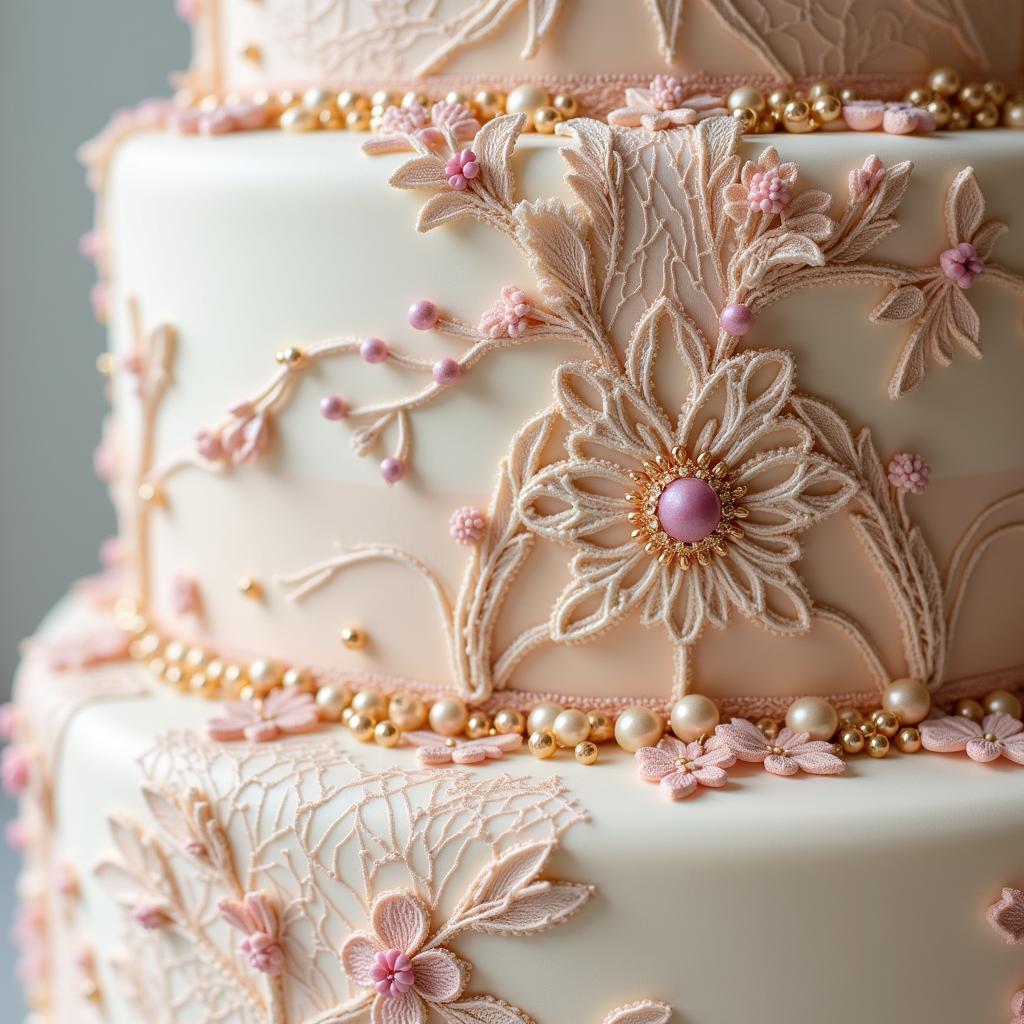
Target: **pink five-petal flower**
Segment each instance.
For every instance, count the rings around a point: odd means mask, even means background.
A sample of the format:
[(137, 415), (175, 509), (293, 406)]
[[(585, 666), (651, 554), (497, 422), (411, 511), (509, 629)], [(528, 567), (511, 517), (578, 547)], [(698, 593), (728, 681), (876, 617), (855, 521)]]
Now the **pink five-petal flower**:
[(731, 722), (717, 726), (716, 733), (739, 760), (762, 763), (767, 771), (780, 776), (792, 776), (801, 770), (811, 774), (836, 775), (845, 771), (845, 762), (833, 752), (832, 744), (824, 741), (811, 741), (806, 733), (797, 733), (784, 727), (775, 739), (769, 741), (755, 724), (735, 717)]
[(471, 181), (477, 178), (480, 172), (480, 167), (476, 155), (472, 149), (467, 148), (457, 152), (448, 159), (445, 168), (445, 174), (450, 188), (457, 191), (463, 191), (467, 190)]
[(403, 739), (418, 748), (417, 755), (421, 763), (427, 766), (435, 766), (452, 763), (463, 765), (477, 764), (488, 759), (499, 759), (507, 752), (518, 748), (522, 743), (522, 736), (516, 733), (499, 734), (471, 740), (459, 740), (426, 730), (403, 733)]
[(990, 906), (987, 912), (987, 920), (1005, 939), (1007, 944), (1014, 945), (1024, 944), (1024, 891), (1010, 887), (1003, 887), (1000, 899)]
[(968, 242), (961, 242), (955, 246), (942, 252), (939, 258), (940, 266), (945, 276), (963, 289), (971, 287), (978, 276), (984, 271), (985, 265), (984, 261), (978, 254), (974, 246)]
[(698, 786), (723, 787), (727, 780), (725, 768), (732, 766), (737, 758), (724, 743), (709, 745), (696, 741), (687, 744), (667, 735), (655, 746), (642, 748), (635, 753), (638, 773), (645, 780), (658, 783), (663, 794), (676, 801), (694, 793)]
[(994, 761), (1002, 756), (1018, 764), (1024, 765), (1024, 724), (1004, 712), (985, 716), (981, 724), (960, 716), (953, 716), (922, 722), (920, 728), (923, 747), (931, 751), (944, 753), (965, 751), (971, 759), (982, 763)]
[(445, 948), (421, 950), (429, 933), (429, 917), (426, 907), (416, 896), (405, 890), (384, 892), (375, 899), (371, 909), (371, 932), (354, 932), (341, 947), (340, 954), (343, 969), (348, 978), (355, 984), (375, 990), (371, 1013), (372, 1024), (423, 1024), (427, 1018), (427, 1003), (449, 1003), (461, 995), (468, 981), (469, 967)]
[(283, 735), (307, 733), (316, 729), (320, 722), (314, 698), (309, 694), (296, 692), (290, 689), (276, 689), (261, 701), (243, 701), (227, 703), (222, 717), (210, 720), (207, 727), (209, 738), (220, 741), (247, 739), (258, 742), (273, 740)]
[(246, 893), (242, 900), (224, 898), (218, 904), (218, 909), (227, 922), (243, 933), (244, 937), (239, 947), (253, 969), (271, 975), (279, 974), (284, 965), (284, 952), (279, 942), (277, 913), (266, 894), (259, 890)]

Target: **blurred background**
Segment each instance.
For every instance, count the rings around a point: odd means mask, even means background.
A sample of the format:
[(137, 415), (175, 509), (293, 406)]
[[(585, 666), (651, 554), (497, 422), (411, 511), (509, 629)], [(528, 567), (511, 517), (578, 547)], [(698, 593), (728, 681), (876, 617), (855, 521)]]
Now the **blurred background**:
[[(113, 531), (113, 515), (105, 494), (91, 470), (91, 452), (97, 441), (105, 405), (95, 361), (106, 340), (90, 311), (88, 292), (94, 281), (93, 267), (77, 254), (77, 239), (91, 227), (93, 201), (75, 157), (76, 146), (100, 129), (114, 109), (149, 96), (168, 95), (168, 74), (187, 65), (188, 32), (174, 14), (174, 0), (97, 0), (93, 3), (2, 0), (0, 7), (0, 223), (0, 699), (6, 700), (18, 659), (18, 646), (75, 578), (96, 570), (98, 544)], [(12, 977), (9, 941), (17, 857), (0, 842), (0, 1021), (15, 1023), (23, 1013), (20, 993)], [(14, 806), (6, 800), (0, 805), (2, 822), (13, 816)]]

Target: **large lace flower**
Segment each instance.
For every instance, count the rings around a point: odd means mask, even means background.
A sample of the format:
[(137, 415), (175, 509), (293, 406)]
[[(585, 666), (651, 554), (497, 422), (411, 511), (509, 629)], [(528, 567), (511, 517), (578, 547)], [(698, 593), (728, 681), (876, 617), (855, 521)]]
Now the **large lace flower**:
[(274, 740), (283, 735), (307, 733), (319, 728), (319, 718), (315, 702), (311, 695), (284, 688), (273, 691), (263, 700), (230, 702), (226, 705), (222, 716), (210, 720), (206, 729), (210, 738), (219, 741), (229, 741), (243, 739), (258, 742)]
[(994, 761), (1002, 756), (1024, 766), (1024, 724), (1004, 712), (985, 716), (981, 724), (960, 716), (955, 716), (924, 721), (920, 728), (923, 747), (934, 752), (954, 752), (965, 751), (972, 760), (985, 763)]
[[(839, 509), (856, 492), (856, 482), (832, 460), (814, 451), (811, 431), (787, 410), (795, 375), (792, 356), (783, 351), (746, 351), (710, 368), (705, 341), (693, 325), (669, 305), (660, 301), (641, 319), (628, 348), (624, 373), (591, 363), (565, 362), (555, 374), (556, 401), (569, 429), (566, 458), (544, 467), (524, 482), (519, 501), (520, 513), (529, 530), (576, 548), (570, 582), (554, 606), (549, 630), (556, 641), (575, 640), (606, 630), (637, 608), (645, 625), (663, 624), (676, 644), (692, 644), (706, 623), (723, 628), (734, 607), (769, 629), (789, 633), (806, 631), (811, 623), (810, 599), (793, 566), (802, 552), (795, 535)], [(689, 377), (689, 390), (677, 420), (670, 420), (655, 397), (654, 364), (660, 334), (670, 334)]]
[(694, 124), (709, 117), (722, 116), (728, 114), (723, 97), (709, 94), (689, 94), (688, 84), (678, 78), (657, 74), (647, 89), (627, 88), (625, 92), (626, 106), (611, 111), (608, 116), (608, 124), (629, 127), (643, 127), (653, 131)]
[(845, 762), (832, 752), (832, 744), (824, 741), (811, 741), (806, 733), (798, 733), (784, 727), (775, 738), (769, 740), (754, 723), (734, 718), (731, 722), (717, 726), (716, 734), (740, 760), (762, 764), (768, 772), (782, 776), (791, 776), (803, 771), (812, 774), (833, 775), (845, 772)]
[(638, 773), (645, 781), (658, 782), (661, 790), (670, 799), (677, 800), (692, 795), (699, 786), (722, 787), (727, 782), (726, 768), (735, 764), (735, 756), (726, 745), (714, 737), (706, 744), (696, 741), (687, 744), (666, 735), (655, 746), (642, 748), (635, 753)]
[(347, 939), (341, 949), (342, 966), (349, 979), (358, 985), (375, 989), (371, 1013), (372, 1024), (423, 1024), (427, 1019), (427, 1004), (452, 1002), (461, 995), (468, 980), (469, 966), (445, 948), (423, 949), (429, 930), (429, 916), (423, 903), (407, 890), (397, 890), (378, 895), (371, 908), (372, 933), (356, 932)]

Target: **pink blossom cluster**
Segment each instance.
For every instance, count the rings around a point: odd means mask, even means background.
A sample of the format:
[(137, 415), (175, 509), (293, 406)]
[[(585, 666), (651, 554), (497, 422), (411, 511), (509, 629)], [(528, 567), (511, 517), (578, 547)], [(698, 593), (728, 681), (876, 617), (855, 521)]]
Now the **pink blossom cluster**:
[(425, 145), (435, 148), (444, 144), (446, 130), (459, 142), (473, 138), (481, 126), (466, 104), (441, 101), (434, 104), (429, 111), (421, 104), (412, 104), (388, 107), (380, 120), (380, 134), (386, 136), (402, 135), (414, 136)]
[(533, 308), (526, 295), (521, 289), (514, 287), (503, 287), (500, 299), (495, 306), (483, 314), (478, 325), (481, 333), (488, 338), (495, 339), (502, 337), (516, 338), (521, 336), (528, 328)]
[(401, 996), (410, 990), (415, 982), (415, 970), (411, 961), (400, 949), (384, 950), (378, 951), (375, 955), (373, 965), (370, 969), (370, 976), (378, 993), (388, 997)]
[(930, 473), (930, 468), (920, 455), (904, 452), (894, 455), (888, 466), (887, 474), (890, 484), (899, 491), (916, 495), (922, 494), (928, 485)]
[(449, 531), (451, 536), (461, 544), (470, 545), (478, 543), (483, 537), (486, 526), (486, 518), (484, 513), (478, 509), (466, 506), (458, 508), (452, 513), (449, 522)]
[(682, 107), (686, 94), (683, 82), (677, 77), (658, 74), (650, 83), (650, 88), (655, 106), (660, 110), (664, 111), (676, 109)]
[(472, 149), (466, 148), (452, 155), (448, 160), (445, 167), (445, 174), (449, 187), (456, 191), (464, 191), (468, 189), (470, 181), (478, 177), (480, 170), (476, 155)]
[(411, 135), (428, 124), (428, 113), (425, 107), (418, 103), (408, 105), (388, 107), (383, 114), (380, 125), (382, 134), (402, 134)]
[(233, 419), (227, 426), (214, 431), (200, 429), (195, 438), (197, 452), (206, 460), (217, 461), (227, 458), (236, 464), (253, 462), (271, 441), (271, 421), (269, 412), (258, 410), (251, 402), (245, 401), (231, 408), (229, 412)]
[(244, 934), (239, 947), (254, 970), (271, 975), (279, 974), (284, 965), (284, 952), (278, 940), (278, 926), (277, 915), (268, 897), (261, 891), (245, 893), (243, 900), (224, 899), (219, 902), (218, 909), (227, 922)]
[(967, 242), (961, 242), (956, 246), (942, 252), (939, 258), (940, 266), (945, 276), (963, 289), (971, 287), (976, 279), (984, 270), (985, 266), (984, 262), (978, 255), (974, 246)]
[(886, 174), (886, 167), (878, 157), (872, 154), (866, 159), (861, 167), (851, 170), (849, 176), (849, 189), (852, 197), (860, 197), (872, 193), (881, 183), (884, 179)]
[(751, 180), (748, 196), (749, 207), (752, 212), (779, 214), (790, 201), (791, 195), (788, 184), (775, 169), (756, 172)]

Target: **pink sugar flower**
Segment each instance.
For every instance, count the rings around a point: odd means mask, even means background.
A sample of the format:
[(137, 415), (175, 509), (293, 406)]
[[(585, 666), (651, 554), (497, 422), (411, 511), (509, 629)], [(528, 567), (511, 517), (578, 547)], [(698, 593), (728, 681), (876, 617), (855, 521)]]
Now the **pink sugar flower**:
[(268, 897), (261, 890), (245, 893), (243, 900), (223, 899), (218, 903), (218, 909), (227, 922), (243, 933), (244, 937), (239, 947), (254, 970), (271, 975), (278, 975), (284, 966), (285, 956), (278, 937), (278, 919), (277, 914)]
[(747, 198), (751, 212), (779, 214), (790, 201), (791, 195), (788, 183), (775, 169), (756, 172), (751, 180)]
[(714, 737), (706, 744), (696, 741), (687, 744), (667, 735), (661, 739), (656, 746), (640, 748), (635, 754), (638, 773), (642, 779), (658, 783), (662, 793), (670, 799), (677, 800), (693, 795), (699, 786), (723, 787), (727, 780), (725, 768), (735, 765), (735, 755), (722, 741)]
[(955, 246), (942, 252), (939, 258), (941, 268), (946, 277), (963, 289), (970, 288), (984, 270), (985, 266), (984, 260), (980, 258), (974, 246), (968, 242), (961, 242)]
[(464, 191), (469, 188), (469, 183), (479, 175), (480, 169), (476, 155), (472, 149), (467, 148), (459, 151), (449, 158), (445, 167), (445, 174), (450, 188), (457, 191)]
[(990, 906), (987, 912), (987, 920), (1004, 938), (1009, 945), (1024, 945), (1024, 891), (1009, 887), (1004, 887), (999, 900)]
[(651, 82), (649, 88), (655, 104), (659, 110), (666, 111), (682, 107), (687, 92), (683, 83), (678, 77), (657, 74)]
[(425, 107), (419, 104), (411, 104), (406, 106), (392, 106), (387, 108), (382, 115), (380, 129), (382, 134), (413, 134), (428, 123), (428, 113)]
[(207, 727), (208, 734), (211, 739), (223, 742), (244, 739), (257, 742), (263, 742), (273, 740), (283, 735), (301, 734), (313, 731), (319, 726), (319, 718), (315, 701), (312, 695), (287, 689), (276, 689), (261, 701), (243, 701), (227, 703), (223, 716), (209, 721)]
[(432, 126), (438, 129), (449, 129), (457, 140), (463, 141), (474, 137), (480, 128), (480, 124), (471, 111), (464, 103), (453, 103), (443, 100), (434, 104), (431, 110), (431, 120)]
[(768, 772), (782, 776), (793, 776), (801, 770), (810, 774), (837, 775), (845, 771), (845, 762), (833, 752), (832, 744), (824, 741), (811, 741), (806, 733), (798, 733), (784, 727), (775, 739), (769, 740), (753, 723), (743, 719), (734, 718), (730, 723), (718, 725), (715, 735), (721, 738), (739, 760), (762, 763)]
[(920, 455), (909, 453), (898, 453), (893, 457), (888, 466), (887, 474), (890, 484), (897, 490), (917, 495), (923, 494), (928, 484), (930, 473), (930, 468)]
[(11, 797), (19, 796), (27, 789), (31, 779), (32, 763), (32, 756), (28, 749), (19, 745), (12, 745), (5, 748), (0, 756), (0, 778), (5, 793)]
[(171, 596), (171, 604), (175, 614), (182, 617), (195, 614), (201, 609), (201, 600), (199, 586), (195, 578), (182, 573), (177, 573), (172, 581)]
[(357, 985), (376, 990), (370, 1014), (372, 1021), (382, 1024), (423, 1024), (427, 1018), (429, 1005), (449, 1003), (461, 996), (468, 980), (469, 967), (444, 947), (423, 949), (430, 929), (429, 915), (423, 903), (409, 891), (384, 892), (374, 900), (370, 912), (372, 932), (354, 932), (340, 949), (342, 967), (348, 978)]
[(136, 905), (132, 910), (132, 918), (139, 926), (148, 931), (154, 931), (164, 927), (172, 920), (166, 906), (160, 902), (142, 903)]
[(418, 748), (417, 757), (424, 766), (437, 766), (452, 763), (462, 765), (478, 764), (489, 759), (500, 759), (505, 753), (518, 748), (522, 743), (522, 736), (517, 733), (498, 734), (471, 740), (459, 740), (426, 730), (405, 732), (402, 739)]
[(647, 89), (627, 88), (625, 92), (626, 106), (611, 111), (608, 116), (608, 124), (629, 127), (643, 127), (652, 132), (696, 123), (707, 118), (729, 114), (723, 97), (709, 94), (687, 95), (685, 84), (679, 78), (657, 74)]
[(225, 453), (220, 436), (213, 432), (206, 430), (200, 430), (196, 435), (195, 440), (196, 450), (201, 457), (210, 461), (218, 461), (224, 457)]
[(944, 753), (965, 751), (972, 760), (983, 763), (992, 762), (1002, 757), (1024, 766), (1024, 724), (1008, 714), (1001, 712), (984, 716), (981, 725), (960, 715), (922, 722), (919, 728), (923, 745), (927, 750)]
[(521, 336), (528, 328), (533, 308), (524, 291), (512, 286), (507, 286), (502, 289), (501, 297), (497, 304), (482, 315), (479, 324), (479, 330), (486, 337), (493, 339), (503, 337), (516, 338)]
[(886, 175), (886, 167), (877, 156), (873, 154), (866, 158), (862, 166), (851, 170), (849, 174), (849, 190), (852, 198), (858, 198), (874, 192), (884, 180)]
[(458, 508), (452, 513), (449, 522), (449, 533), (459, 543), (465, 545), (472, 545), (478, 543), (483, 537), (486, 527), (486, 515), (478, 509), (466, 506)]

